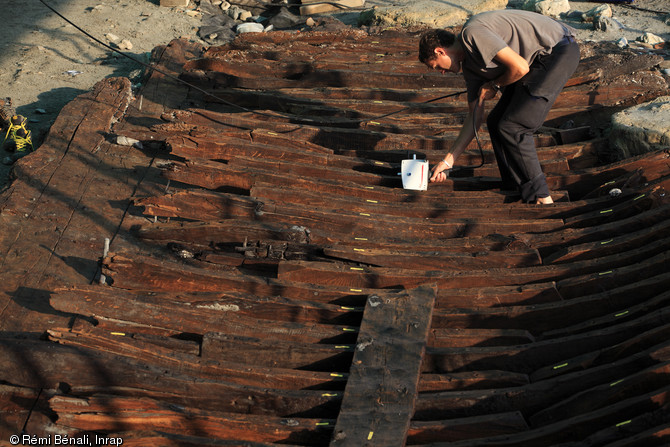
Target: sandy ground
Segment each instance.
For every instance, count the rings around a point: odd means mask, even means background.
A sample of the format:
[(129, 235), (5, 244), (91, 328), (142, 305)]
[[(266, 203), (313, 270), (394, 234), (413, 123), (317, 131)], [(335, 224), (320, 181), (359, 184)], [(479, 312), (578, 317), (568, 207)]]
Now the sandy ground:
[[(51, 125), (64, 105), (105, 77), (125, 76), (138, 83), (143, 67), (94, 42), (55, 14), (38, 0), (2, 0), (3, 25), (0, 29), (0, 97), (11, 97), (17, 112), (28, 117), (35, 147), (39, 146)], [(187, 14), (195, 5), (185, 8), (172, 8), (160, 7), (157, 0), (44, 0), (63, 15), (101, 40), (109, 43), (108, 33), (130, 41), (133, 46), (127, 53), (146, 62), (152, 49), (175, 38), (184, 37), (205, 44), (197, 35), (201, 18)], [(653, 32), (670, 41), (670, 28), (664, 15), (613, 5), (614, 15), (628, 28), (616, 31), (593, 31), (589, 23), (567, 22), (579, 29), (580, 40), (617, 40), (621, 37), (633, 40), (646, 31)], [(633, 4), (638, 7), (659, 11), (670, 12), (668, 0), (636, 0)], [(571, 2), (571, 7), (576, 10), (585, 11), (599, 4), (591, 2)], [(358, 12), (334, 14), (346, 23), (355, 24)], [(6, 183), (9, 171), (8, 167), (0, 164), (0, 187)], [(381, 6), (393, 4), (393, 0), (369, 0), (367, 4)], [(0, 150), (0, 159), (7, 155)]]

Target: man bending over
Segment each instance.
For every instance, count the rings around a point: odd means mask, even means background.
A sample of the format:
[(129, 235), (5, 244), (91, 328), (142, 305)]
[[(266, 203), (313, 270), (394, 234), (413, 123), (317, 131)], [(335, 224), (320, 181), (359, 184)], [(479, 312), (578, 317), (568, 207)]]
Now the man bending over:
[(556, 98), (578, 65), (580, 56), (573, 29), (550, 18), (534, 12), (517, 10), (501, 10), (477, 14), (467, 21), (459, 35), (440, 29), (428, 31), (420, 37), (419, 60), (431, 68), (444, 72), (463, 73), (466, 82), (469, 111), (464, 124), (449, 153), (432, 170), (430, 182), (445, 182), (449, 170), (474, 137), (474, 124), (478, 129), (483, 122), (485, 101), (495, 98), (498, 92), (502, 93), (500, 100), (487, 117), (487, 124), (501, 177), (503, 189), (518, 188), (523, 202), (543, 204), (553, 203), (536, 151), (533, 134), (543, 123)]

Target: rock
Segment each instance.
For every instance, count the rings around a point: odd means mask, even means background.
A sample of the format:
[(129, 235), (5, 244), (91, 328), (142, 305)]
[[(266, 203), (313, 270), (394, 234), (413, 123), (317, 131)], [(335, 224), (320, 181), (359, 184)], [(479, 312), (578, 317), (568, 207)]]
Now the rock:
[(613, 17), (611, 6), (607, 4), (603, 4), (593, 8), (590, 10), (582, 14), (582, 21), (587, 22), (591, 22), (595, 21), (597, 16), (604, 17)]
[(240, 12), (240, 8), (236, 6), (231, 6), (227, 11), (228, 16), (232, 18), (233, 20), (237, 20), (239, 18)]
[(116, 139), (116, 144), (124, 146), (133, 146), (137, 148), (142, 149), (143, 147), (142, 143), (138, 140), (128, 137), (119, 135)]
[(617, 42), (617, 46), (620, 48), (626, 48), (628, 45), (628, 40), (624, 37), (623, 37)]
[(235, 36), (234, 28), (235, 22), (231, 17), (218, 11), (216, 15), (208, 15), (203, 17), (202, 25), (198, 31), (198, 35), (203, 39), (210, 43), (221, 44), (231, 41)]
[(617, 20), (612, 17), (597, 16), (593, 22), (595, 30), (607, 31), (624, 29), (625, 27)]
[(311, 27), (315, 26), (316, 22), (310, 17), (306, 20), (305, 24), (310, 27)]
[(236, 30), (238, 34), (253, 32), (263, 32), (265, 28), (262, 24), (258, 23), (251, 22), (247, 22), (241, 24), (237, 26)]
[(169, 7), (184, 7), (188, 6), (189, 2), (189, 0), (160, 0), (160, 6)]
[(130, 50), (133, 48), (133, 44), (129, 40), (125, 39), (118, 44), (119, 49), (124, 50)]
[(568, 0), (528, 0), (523, 4), (523, 9), (534, 11), (547, 16), (557, 17), (562, 14), (566, 13), (570, 11), (570, 6)]
[(249, 11), (245, 10), (241, 10), (239, 15), (238, 20), (242, 21), (246, 21), (252, 17), (252, 13)]
[(436, 28), (461, 25), (472, 15), (485, 11), (505, 9), (507, 5), (507, 0), (463, 0), (456, 2), (438, 2), (430, 0), (395, 0), (392, 6), (378, 7), (361, 13), (358, 20), (360, 25), (399, 26), (427, 25)]
[(110, 33), (108, 33), (104, 35), (107, 40), (114, 43), (118, 42), (120, 39), (117, 35)]
[(670, 96), (663, 96), (649, 102), (641, 104), (617, 113), (612, 116), (612, 128), (609, 138), (611, 147), (616, 151), (619, 160), (649, 152), (670, 147), (670, 128), (667, 124), (670, 120)]
[(294, 27), (303, 24), (305, 21), (305, 19), (290, 12), (286, 7), (282, 7), (279, 12), (273, 17), (269, 19), (268, 24), (272, 25), (276, 29), (286, 29)]
[(664, 39), (654, 34), (647, 32), (641, 36), (636, 39), (636, 40), (652, 45), (654, 45), (665, 42)]
[(575, 10), (571, 10), (566, 13), (565, 12), (564, 18), (569, 19), (576, 19), (581, 20), (583, 14), (585, 14), (581, 11)]
[(189, 10), (185, 12), (187, 13), (186, 14), (191, 17), (195, 17), (199, 15), (200, 13), (199, 11), (195, 10)]
[(224, 2), (223, 0), (219, 6), (221, 10), (226, 11), (229, 9), (230, 9), (231, 5), (229, 2), (224, 0)]
[(210, 3), (215, 6), (220, 6), (222, 4), (222, 0), (210, 0)]

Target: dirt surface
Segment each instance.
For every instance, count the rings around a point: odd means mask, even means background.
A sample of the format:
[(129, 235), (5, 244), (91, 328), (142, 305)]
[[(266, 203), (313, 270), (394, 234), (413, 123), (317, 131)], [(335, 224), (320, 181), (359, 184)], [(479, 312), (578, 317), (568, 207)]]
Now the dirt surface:
[[(98, 81), (106, 77), (121, 76), (129, 77), (135, 83), (140, 82), (143, 67), (96, 43), (59, 17), (38, 0), (3, 0), (3, 11), (11, 13), (11, 25), (0, 27), (0, 98), (10, 97), (17, 113), (27, 116), (35, 147), (38, 147), (63, 106), (78, 95), (88, 90)], [(174, 8), (160, 7), (157, 0), (43, 0), (67, 18), (102, 41), (114, 45), (109, 34), (118, 37), (117, 44), (126, 38), (133, 46), (125, 52), (147, 63), (151, 49), (175, 38), (183, 37), (205, 44), (197, 35), (201, 17), (192, 13), (196, 6), (193, 2), (188, 8)], [(647, 30), (670, 41), (670, 28), (665, 14), (640, 10), (613, 4), (614, 16), (626, 26), (626, 30), (608, 31), (594, 31), (591, 24), (572, 20), (567, 22), (579, 30), (579, 40), (618, 40), (625, 36), (630, 42)], [(637, 0), (632, 4), (638, 7), (655, 11), (670, 12), (667, 0)], [(347, 24), (355, 26), (359, 12), (332, 14)], [(594, 2), (570, 2), (574, 10), (585, 11), (598, 5)], [(10, 168), (0, 164), (0, 186), (7, 182)], [(393, 0), (368, 0), (369, 7), (393, 4)], [(0, 158), (6, 157), (4, 151), (0, 151)]]

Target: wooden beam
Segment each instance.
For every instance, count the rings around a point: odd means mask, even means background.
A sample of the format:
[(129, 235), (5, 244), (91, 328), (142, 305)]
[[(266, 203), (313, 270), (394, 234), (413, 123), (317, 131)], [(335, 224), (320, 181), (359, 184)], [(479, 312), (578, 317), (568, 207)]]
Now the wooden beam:
[(410, 291), (372, 295), (368, 299), (349, 378), (332, 441), (330, 446), (404, 446), (416, 398), (421, 365), (434, 305), (436, 290), (435, 286), (423, 286)]

